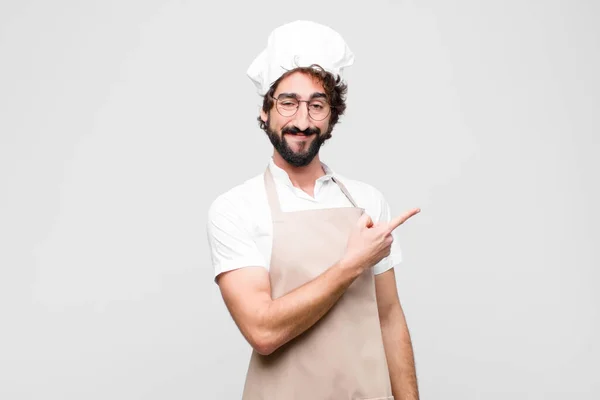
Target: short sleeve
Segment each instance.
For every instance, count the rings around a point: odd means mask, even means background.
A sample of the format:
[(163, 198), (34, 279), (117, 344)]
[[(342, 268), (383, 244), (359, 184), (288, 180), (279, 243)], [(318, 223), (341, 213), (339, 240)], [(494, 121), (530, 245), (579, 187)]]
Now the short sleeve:
[(207, 231), (208, 241), (215, 279), (221, 273), (249, 266), (261, 266), (267, 268), (265, 259), (259, 250), (252, 235), (251, 222), (249, 216), (243, 216), (243, 208), (234, 204), (221, 194), (211, 205), (208, 212)]
[[(393, 239), (390, 254), (373, 267), (374, 273), (376, 275), (383, 273), (400, 264), (402, 260), (401, 250), (398, 238), (398, 231), (397, 229), (392, 232)], [(392, 217), (391, 209), (388, 203), (382, 195), (378, 193), (381, 205), (379, 218), (377, 218), (377, 222), (390, 222)]]

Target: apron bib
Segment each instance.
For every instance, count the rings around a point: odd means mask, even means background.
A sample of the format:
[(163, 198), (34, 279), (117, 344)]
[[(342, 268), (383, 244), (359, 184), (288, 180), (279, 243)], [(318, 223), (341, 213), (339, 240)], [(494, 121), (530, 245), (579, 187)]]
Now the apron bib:
[[(268, 356), (252, 352), (243, 393), (243, 400), (393, 400), (387, 364), (379, 321), (373, 270), (369, 268), (353, 282), (335, 305), (312, 327)], [(265, 184), (273, 222), (273, 243), (269, 273), (274, 300), (315, 278), (339, 260), (344, 254), (348, 237), (364, 210), (358, 207), (342, 183), (334, 179), (354, 207), (282, 212), (272, 176), (268, 167), (265, 173)]]

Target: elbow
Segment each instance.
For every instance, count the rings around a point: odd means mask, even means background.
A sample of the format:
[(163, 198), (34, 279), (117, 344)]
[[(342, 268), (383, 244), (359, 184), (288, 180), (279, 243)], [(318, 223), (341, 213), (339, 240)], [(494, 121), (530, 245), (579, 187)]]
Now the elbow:
[(275, 352), (280, 345), (276, 342), (275, 337), (271, 332), (269, 332), (258, 330), (256, 330), (249, 335), (249, 342), (253, 349), (260, 355), (267, 356)]
[(263, 356), (268, 356), (272, 354), (276, 349), (277, 348), (269, 344), (256, 344), (252, 347), (257, 353)]
[(283, 343), (283, 331), (274, 323), (273, 319), (268, 312), (269, 307), (267, 305), (254, 314), (252, 319), (248, 319), (245, 331), (247, 340), (255, 352), (263, 356), (268, 356), (275, 352)]

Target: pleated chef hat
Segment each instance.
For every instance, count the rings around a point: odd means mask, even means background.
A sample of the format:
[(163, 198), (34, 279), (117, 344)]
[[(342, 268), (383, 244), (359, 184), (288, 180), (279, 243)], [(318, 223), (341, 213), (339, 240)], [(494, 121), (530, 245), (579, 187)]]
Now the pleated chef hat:
[(260, 95), (266, 95), (271, 85), (287, 71), (299, 67), (307, 67), (316, 63), (336, 76), (342, 76), (343, 69), (353, 64), (354, 60), (354, 55), (340, 34), (329, 27), (310, 21), (297, 21), (280, 26), (272, 31), (268, 39), (267, 47), (255, 59), (247, 70), (247, 74), (255, 85)]

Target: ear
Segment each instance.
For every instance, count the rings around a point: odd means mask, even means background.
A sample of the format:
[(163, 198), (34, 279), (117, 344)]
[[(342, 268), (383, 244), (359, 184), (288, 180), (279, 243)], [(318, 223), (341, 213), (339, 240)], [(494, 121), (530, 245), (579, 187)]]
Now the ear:
[(268, 118), (268, 116), (261, 107), (260, 116), (261, 120), (265, 123), (267, 122)]

